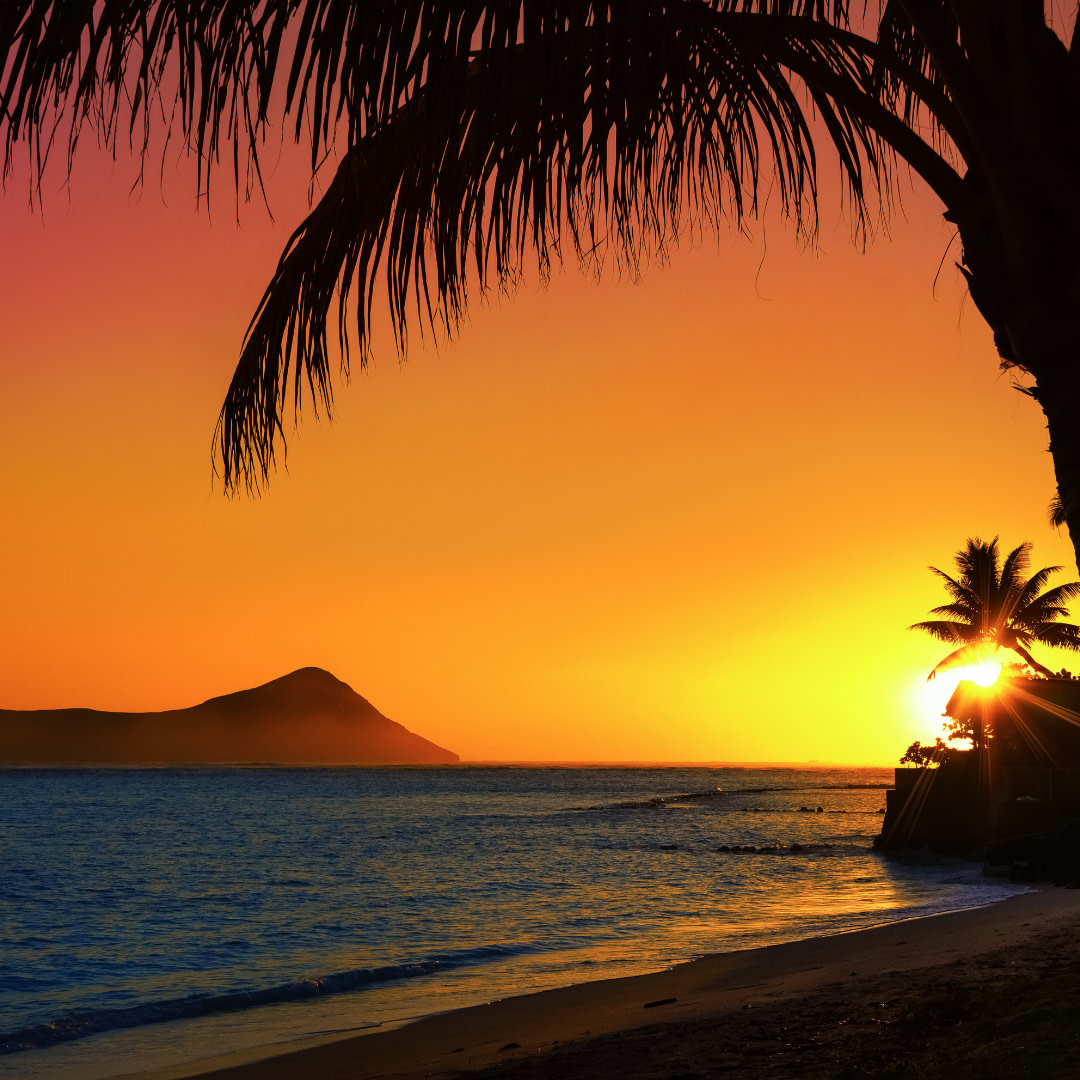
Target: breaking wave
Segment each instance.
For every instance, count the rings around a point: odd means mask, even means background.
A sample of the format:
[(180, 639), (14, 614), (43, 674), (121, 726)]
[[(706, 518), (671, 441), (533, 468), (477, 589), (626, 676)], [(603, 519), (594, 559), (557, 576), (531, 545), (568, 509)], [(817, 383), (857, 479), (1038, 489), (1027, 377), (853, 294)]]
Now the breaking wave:
[(41, 1048), (99, 1033), (161, 1022), (232, 1012), (259, 1006), (280, 1004), (353, 991), (372, 984), (383, 984), (538, 951), (538, 947), (530, 945), (500, 945), (496, 944), (397, 965), (355, 969), (321, 976), (314, 976), (268, 987), (238, 990), (217, 994), (195, 994), (119, 1008), (100, 1008), (76, 1010), (57, 1019), (0, 1035), (0, 1055)]

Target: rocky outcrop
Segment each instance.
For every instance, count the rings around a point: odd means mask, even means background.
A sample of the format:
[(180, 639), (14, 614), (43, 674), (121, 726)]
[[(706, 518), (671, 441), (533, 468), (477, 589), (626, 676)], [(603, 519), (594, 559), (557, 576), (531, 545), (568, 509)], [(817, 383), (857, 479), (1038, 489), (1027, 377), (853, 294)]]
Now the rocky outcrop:
[(309, 666), (258, 687), (218, 697), (189, 708), (148, 713), (120, 713), (81, 708), (31, 711), (0, 710), (0, 763), (180, 763), (381, 764), (437, 764), (458, 762), (459, 756), (415, 734), (385, 716), (342, 681), (320, 669)]

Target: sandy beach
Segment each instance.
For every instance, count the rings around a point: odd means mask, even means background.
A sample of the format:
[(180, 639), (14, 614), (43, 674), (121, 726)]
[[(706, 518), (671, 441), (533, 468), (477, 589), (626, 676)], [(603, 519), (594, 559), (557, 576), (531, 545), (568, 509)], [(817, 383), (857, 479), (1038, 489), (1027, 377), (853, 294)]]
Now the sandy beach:
[(986, 907), (902, 922), (851, 933), (707, 957), (650, 975), (571, 986), (433, 1016), (399, 1028), (326, 1042), (256, 1060), (222, 1059), (197, 1066), (142, 1072), (141, 1080), (169, 1080), (197, 1076), (219, 1080), (263, 1080), (455, 1077), (480, 1072), (492, 1080), (580, 1077), (596, 1080), (694, 1080), (715, 1076), (883, 1077), (980, 1076), (1072, 1077), (1080, 1073), (1074, 1050), (1080, 1025), (1080, 890), (1048, 887)]

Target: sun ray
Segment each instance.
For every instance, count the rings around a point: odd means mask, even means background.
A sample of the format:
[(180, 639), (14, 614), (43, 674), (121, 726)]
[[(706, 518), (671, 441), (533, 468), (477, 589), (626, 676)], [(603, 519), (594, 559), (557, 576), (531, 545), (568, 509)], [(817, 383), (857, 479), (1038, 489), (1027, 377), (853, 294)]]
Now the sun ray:
[(1015, 685), (1012, 688), (1013, 694), (1022, 700), (1042, 709), (1051, 714), (1076, 726), (1080, 726), (1080, 713), (1032, 694)]

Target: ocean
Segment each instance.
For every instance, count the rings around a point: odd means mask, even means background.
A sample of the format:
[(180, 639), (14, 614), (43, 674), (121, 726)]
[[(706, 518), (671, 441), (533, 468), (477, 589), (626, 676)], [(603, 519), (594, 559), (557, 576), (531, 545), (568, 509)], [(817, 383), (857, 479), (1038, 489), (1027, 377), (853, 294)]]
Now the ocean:
[(93, 1080), (194, 1061), (249, 1047), (297, 1048), (312, 1040), (400, 1023), (431, 1013), (559, 985), (657, 970), (701, 955), (843, 932), (895, 920), (994, 902), (1023, 888), (981, 877), (977, 865), (928, 856), (887, 856), (874, 851), (891, 769), (801, 769), (456, 766), (393, 768), (288, 768), (0, 769), (0, 1076), (22, 1079)]

